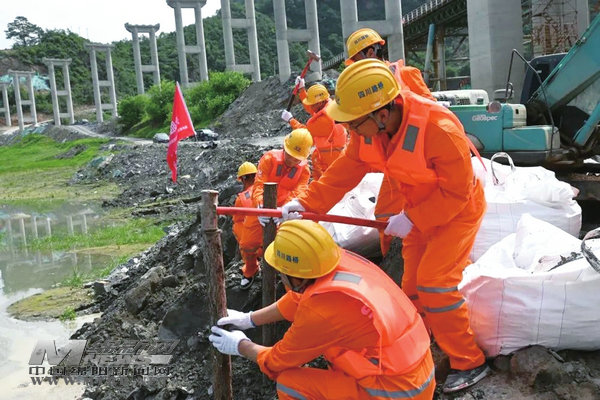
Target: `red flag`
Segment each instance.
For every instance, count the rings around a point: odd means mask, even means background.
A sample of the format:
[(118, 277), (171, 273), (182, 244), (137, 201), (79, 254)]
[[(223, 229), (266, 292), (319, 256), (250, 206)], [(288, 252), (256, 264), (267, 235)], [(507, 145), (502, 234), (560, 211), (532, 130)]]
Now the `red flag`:
[(195, 133), (189, 112), (186, 105), (178, 83), (176, 85), (174, 96), (172, 118), (170, 129), (168, 150), (167, 153), (167, 163), (172, 173), (172, 178), (173, 182), (177, 182), (177, 153), (178, 141), (194, 135)]

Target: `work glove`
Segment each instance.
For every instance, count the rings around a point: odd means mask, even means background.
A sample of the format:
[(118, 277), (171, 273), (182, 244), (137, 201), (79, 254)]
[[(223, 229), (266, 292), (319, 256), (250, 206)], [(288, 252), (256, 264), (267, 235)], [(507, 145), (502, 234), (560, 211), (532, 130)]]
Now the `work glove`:
[(272, 221), (277, 225), (279, 225), (282, 221), (282, 219), (277, 217), (262, 216), (258, 216), (259, 223), (264, 227), (270, 220), (274, 220)]
[(413, 224), (403, 211), (401, 213), (394, 215), (389, 218), (388, 224), (385, 230), (383, 234), (395, 236), (402, 238), (406, 237), (413, 228)]
[(296, 219), (302, 219), (302, 215), (299, 213), (306, 211), (304, 207), (299, 203), (298, 199), (294, 198), (287, 203), (283, 205), (281, 209), (282, 213), (282, 220), (284, 221)]
[(281, 116), (281, 117), (284, 121), (289, 123), (289, 121), (293, 118), (293, 114), (289, 111), (287, 110), (283, 110)]
[(251, 317), (252, 312), (246, 313), (231, 309), (227, 309), (227, 316), (221, 318), (217, 321), (217, 325), (222, 326), (227, 325), (231, 325), (235, 328), (242, 330), (257, 327), (252, 320)]
[(295, 80), (295, 85), (300, 89), (305, 87), (305, 80), (301, 76), (297, 76)]
[(243, 340), (249, 340), (247, 336), (242, 331), (238, 330), (228, 331), (224, 329), (220, 328), (216, 326), (212, 326), (211, 329), (212, 334), (209, 336), (209, 340), (214, 347), (220, 352), (224, 354), (233, 355), (241, 355), (239, 352), (239, 343)]

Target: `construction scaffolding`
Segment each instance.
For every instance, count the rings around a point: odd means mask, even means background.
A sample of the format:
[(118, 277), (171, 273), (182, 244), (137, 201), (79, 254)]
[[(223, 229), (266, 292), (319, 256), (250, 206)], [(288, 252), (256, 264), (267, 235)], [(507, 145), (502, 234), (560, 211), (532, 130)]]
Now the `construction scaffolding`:
[(569, 50), (575, 43), (579, 37), (578, 26), (578, 0), (529, 0), (531, 4), (531, 39), (533, 54), (535, 56), (565, 52)]

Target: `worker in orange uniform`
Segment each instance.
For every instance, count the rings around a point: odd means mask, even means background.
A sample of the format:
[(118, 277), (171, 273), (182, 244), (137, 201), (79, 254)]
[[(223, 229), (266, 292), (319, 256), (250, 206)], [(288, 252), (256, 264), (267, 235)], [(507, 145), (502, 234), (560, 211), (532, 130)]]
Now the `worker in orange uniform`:
[[(209, 341), (222, 353), (243, 356), (258, 363), (262, 372), (277, 382), (278, 399), (320, 399), (324, 400), (347, 399), (432, 399), (435, 387), (434, 367), (428, 334), (421, 319), (405, 294), (382, 270), (362, 257), (338, 247), (324, 227), (312, 221), (295, 220), (282, 223), (274, 240), (265, 251), (265, 258), (280, 274), (282, 281), (290, 291), (275, 303), (259, 310), (247, 313), (228, 309), (228, 316), (218, 320), (216, 325), (229, 325), (240, 330), (229, 331), (213, 325)], [(242, 331), (257, 326), (283, 320), (293, 322), (284, 337), (272, 347), (265, 347), (251, 342)], [(326, 370), (302, 366), (322, 354), (331, 366)]]
[[(252, 201), (253, 207), (263, 207), (264, 182), (278, 182), (277, 193), (277, 206), (281, 206), (291, 199), (298, 196), (306, 189), (310, 176), (310, 169), (307, 162), (313, 143), (310, 133), (305, 129), (296, 129), (285, 137), (283, 149), (267, 151), (260, 159), (252, 193)], [(244, 221), (243, 232), (239, 243), (242, 256), (245, 262), (242, 268), (242, 278), (240, 283), (241, 289), (248, 289), (252, 284), (255, 276), (258, 271), (258, 258), (262, 254), (263, 226), (269, 221), (270, 217), (247, 216)]]
[[(404, 90), (409, 90), (414, 93), (434, 101), (436, 100), (424, 81), (420, 70), (414, 67), (404, 65), (404, 60), (399, 60), (395, 62), (390, 62), (384, 59), (383, 54), (383, 46), (386, 42), (375, 30), (368, 28), (362, 28), (352, 33), (348, 38), (346, 42), (348, 57), (344, 63), (350, 66), (353, 62), (369, 58), (378, 59), (386, 63), (394, 75), (400, 86)], [(393, 184), (384, 178), (377, 199), (375, 210), (374, 209), (376, 219), (382, 221), (387, 221), (389, 217), (396, 214), (402, 210), (402, 206), (392, 194), (398, 190)], [(382, 254), (385, 256), (389, 250), (393, 238), (389, 235), (385, 235), (380, 230), (380, 246)]]
[(295, 119), (290, 111), (286, 110), (282, 111), (282, 119), (290, 124), (293, 129), (304, 128), (308, 129), (313, 138), (315, 149), (312, 155), (312, 167), (313, 179), (318, 180), (322, 174), (341, 153), (345, 147), (347, 142), (347, 134), (346, 130), (342, 124), (336, 124), (324, 111), (326, 105), (331, 101), (329, 93), (326, 87), (321, 84), (314, 84), (306, 91), (304, 88), (305, 83), (303, 78), (297, 76), (296, 83), (300, 87), (299, 96), (305, 109), (311, 116), (308, 120), (305, 125)]
[[(253, 163), (246, 161), (239, 166), (237, 174), (237, 180), (241, 182), (243, 186), (242, 190), (236, 197), (234, 205), (236, 207), (246, 207), (251, 208), (253, 207), (252, 194), (257, 168)], [(233, 215), (233, 233), (239, 245), (242, 237), (244, 221), (246, 217), (242, 215)], [(247, 261), (244, 258), (247, 254), (239, 250), (245, 265)]]
[(403, 238), (404, 273), (402, 280), (402, 288), (425, 318), (439, 346), (449, 357), (452, 370), (443, 387), (444, 392), (453, 392), (472, 385), (490, 373), (482, 351), (476, 344), (470, 327), (467, 306), (457, 287), (460, 281), (486, 208), (482, 183), (474, 176), (470, 154), (471, 145), (457, 117), (443, 106), (407, 91), (402, 91), (391, 72), (382, 61), (368, 59), (354, 63), (343, 71), (337, 82), (336, 93), (337, 101), (327, 107), (327, 112), (334, 120), (347, 122), (351, 128), (350, 141), (344, 153), (325, 173), (319, 181), (312, 182), (304, 193), (282, 207), (283, 220), (301, 217), (297, 212), (307, 210), (324, 214), (343, 197), (346, 192), (356, 186), (367, 172), (374, 170), (382, 172), (394, 189), (391, 194), (404, 209), (389, 219), (385, 234)]

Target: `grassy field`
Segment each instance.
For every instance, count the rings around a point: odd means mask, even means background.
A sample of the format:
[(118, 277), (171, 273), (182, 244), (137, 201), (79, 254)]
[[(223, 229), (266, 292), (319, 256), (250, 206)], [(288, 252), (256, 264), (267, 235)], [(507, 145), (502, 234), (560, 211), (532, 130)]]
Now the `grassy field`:
[[(55, 209), (66, 202), (75, 200), (79, 202), (98, 200), (115, 196), (119, 190), (115, 184), (110, 183), (69, 186), (68, 182), (78, 168), (82, 167), (95, 157), (101, 154), (100, 147), (108, 141), (101, 139), (85, 139), (62, 143), (57, 142), (47, 137), (35, 134), (31, 134), (15, 145), (0, 147), (0, 188), (0, 204), (32, 209), (38, 212), (43, 212)], [(59, 158), (55, 157), (71, 151), (76, 145), (85, 150), (69, 158)]]

